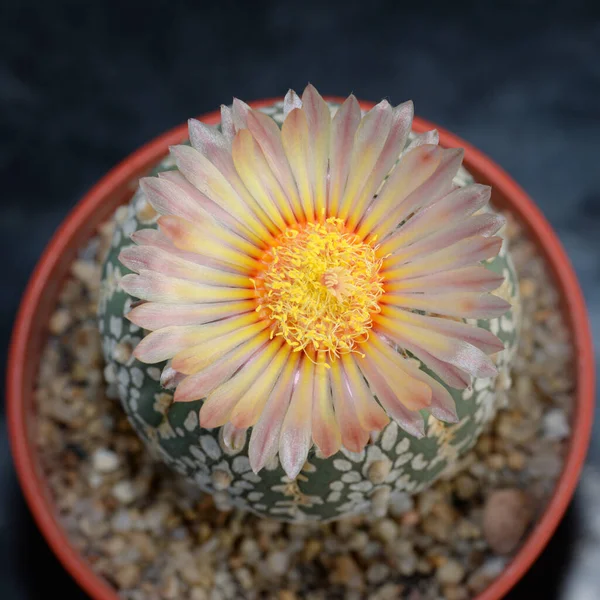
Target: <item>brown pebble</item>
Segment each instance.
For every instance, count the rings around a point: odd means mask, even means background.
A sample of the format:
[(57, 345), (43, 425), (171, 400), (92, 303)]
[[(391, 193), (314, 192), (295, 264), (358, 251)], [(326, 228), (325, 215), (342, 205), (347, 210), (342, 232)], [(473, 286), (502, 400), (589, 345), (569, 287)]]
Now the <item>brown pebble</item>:
[(296, 600), (297, 596), (294, 592), (286, 589), (282, 590), (280, 590), (278, 594), (278, 600)]
[(135, 564), (128, 564), (118, 569), (114, 576), (116, 582), (121, 589), (130, 589), (136, 586), (141, 576), (141, 570), (139, 566)]
[(526, 464), (526, 456), (522, 452), (514, 451), (508, 454), (507, 459), (507, 464), (510, 469), (516, 471), (522, 471)]
[(518, 489), (509, 489), (494, 490), (486, 500), (483, 515), (483, 533), (492, 550), (500, 554), (508, 554), (516, 548), (532, 518), (532, 513), (529, 500), (525, 493)]
[(468, 500), (472, 498), (477, 494), (479, 487), (477, 481), (473, 478), (466, 474), (462, 474), (457, 477), (455, 484), (455, 491), (457, 496), (462, 500)]
[(64, 309), (58, 309), (51, 316), (48, 324), (50, 333), (54, 335), (60, 335), (64, 333), (72, 323), (72, 318), (68, 310)]
[(381, 484), (385, 481), (390, 472), (392, 464), (389, 459), (385, 458), (385, 459), (374, 461), (369, 467), (367, 475), (370, 482), (376, 485)]

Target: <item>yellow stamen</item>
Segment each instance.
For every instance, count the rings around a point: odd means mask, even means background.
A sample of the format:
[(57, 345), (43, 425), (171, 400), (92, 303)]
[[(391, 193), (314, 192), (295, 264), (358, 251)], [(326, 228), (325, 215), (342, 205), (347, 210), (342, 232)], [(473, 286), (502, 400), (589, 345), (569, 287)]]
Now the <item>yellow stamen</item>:
[(264, 267), (254, 280), (258, 296), (257, 311), (274, 322), (274, 335), (281, 336), (297, 351), (314, 352), (327, 352), (331, 358), (354, 351), (359, 344), (367, 339), (372, 323), (372, 315), (380, 310), (378, 300), (383, 292), (382, 277), (379, 272), (382, 262), (376, 255), (373, 245), (362, 241), (354, 234), (345, 231), (342, 219), (330, 218), (323, 223), (309, 223), (288, 228), (279, 238), (276, 245), (266, 252), (262, 260)]

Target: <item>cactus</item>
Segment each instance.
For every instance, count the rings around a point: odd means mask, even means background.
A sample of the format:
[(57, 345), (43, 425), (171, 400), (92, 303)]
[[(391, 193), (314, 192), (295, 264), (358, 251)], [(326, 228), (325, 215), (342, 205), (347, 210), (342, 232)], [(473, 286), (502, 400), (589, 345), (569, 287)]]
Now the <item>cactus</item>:
[(153, 172), (162, 176), (145, 179), (128, 205), (117, 210), (114, 238), (104, 266), (99, 311), (109, 393), (119, 397), (137, 433), (161, 460), (214, 496), (218, 506), (250, 510), (262, 516), (288, 520), (329, 520), (366, 512), (381, 516), (392, 505), (450, 473), (493, 416), (510, 381), (509, 366), (517, 341), (518, 309), (517, 279), (501, 233), (504, 220), (488, 208), (489, 188), (477, 185), (460, 165), (462, 153), (438, 147), (437, 133), (411, 134), (412, 103), (391, 107), (385, 100), (363, 116), (353, 96), (340, 105), (325, 103), (311, 85), (300, 98), (290, 91), (285, 100), (256, 112), (237, 99), (231, 108), (223, 107), (221, 127), (213, 128), (190, 121), (191, 146), (175, 147)]

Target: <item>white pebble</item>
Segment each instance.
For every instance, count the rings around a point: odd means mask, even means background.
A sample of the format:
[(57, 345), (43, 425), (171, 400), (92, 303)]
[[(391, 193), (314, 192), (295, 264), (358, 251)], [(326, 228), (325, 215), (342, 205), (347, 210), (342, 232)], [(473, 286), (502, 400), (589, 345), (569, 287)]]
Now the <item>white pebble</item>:
[(123, 481), (116, 483), (112, 490), (112, 494), (117, 500), (123, 504), (129, 504), (135, 500), (136, 496), (135, 489), (130, 481)]
[(111, 450), (100, 448), (94, 452), (92, 459), (93, 469), (101, 473), (110, 473), (119, 468), (119, 456)]
[(552, 440), (561, 440), (567, 438), (570, 434), (571, 429), (564, 411), (560, 409), (552, 409), (545, 414), (543, 418), (543, 422), (544, 438)]

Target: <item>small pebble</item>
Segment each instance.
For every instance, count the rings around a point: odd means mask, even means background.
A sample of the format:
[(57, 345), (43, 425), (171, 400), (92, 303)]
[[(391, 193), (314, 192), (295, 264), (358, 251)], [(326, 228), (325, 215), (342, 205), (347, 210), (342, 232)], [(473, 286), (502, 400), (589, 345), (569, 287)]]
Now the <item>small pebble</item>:
[(93, 469), (100, 473), (109, 473), (113, 472), (119, 468), (120, 462), (118, 455), (113, 451), (103, 448), (98, 448), (92, 456)]
[(62, 335), (68, 328), (72, 322), (72, 318), (68, 310), (62, 309), (57, 309), (51, 316), (49, 322), (49, 330), (51, 334), (56, 335)]
[(543, 420), (543, 427), (544, 435), (547, 439), (555, 441), (563, 440), (569, 436), (571, 430), (564, 410), (557, 408), (551, 410), (544, 415)]
[(483, 531), (485, 538), (493, 550), (500, 554), (508, 554), (516, 548), (532, 517), (530, 503), (525, 493), (518, 489), (500, 489), (492, 492), (487, 499), (484, 507), (483, 518)]
[(450, 559), (440, 566), (436, 571), (436, 577), (442, 585), (453, 584), (457, 584), (461, 582), (465, 575), (465, 570), (461, 563), (452, 559)]
[(118, 483), (113, 486), (112, 492), (114, 497), (122, 504), (131, 504), (135, 500), (136, 496), (135, 488), (130, 481), (123, 481)]
[(266, 565), (270, 572), (276, 576), (280, 576), (284, 575), (288, 568), (289, 564), (289, 557), (286, 553), (279, 551), (281, 552), (274, 552), (269, 554), (266, 559)]

